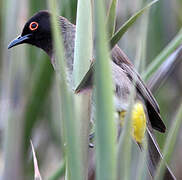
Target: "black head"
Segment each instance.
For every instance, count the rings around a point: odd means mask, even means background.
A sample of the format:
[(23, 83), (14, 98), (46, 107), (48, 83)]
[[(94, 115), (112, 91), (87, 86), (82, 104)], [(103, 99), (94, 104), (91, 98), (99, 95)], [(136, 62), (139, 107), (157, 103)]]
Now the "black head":
[(21, 44), (26, 43), (37, 46), (38, 47), (44, 50), (49, 54), (49, 50), (50, 52), (52, 49), (52, 43), (51, 32), (50, 13), (47, 11), (40, 11), (37, 13), (29, 19), (26, 23), (24, 27), (21, 35), (14, 40), (9, 44), (8, 49), (18, 45)]

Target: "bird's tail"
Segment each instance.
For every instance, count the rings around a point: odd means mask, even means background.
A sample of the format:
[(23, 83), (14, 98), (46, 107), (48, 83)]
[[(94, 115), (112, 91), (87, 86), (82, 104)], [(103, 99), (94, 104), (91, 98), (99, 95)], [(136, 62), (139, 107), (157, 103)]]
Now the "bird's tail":
[[(157, 143), (153, 134), (153, 130), (148, 128), (147, 129), (148, 147), (147, 162), (148, 168), (150, 173), (152, 177), (153, 178), (154, 178), (156, 174), (157, 168), (161, 159), (163, 159), (163, 157), (159, 149), (158, 143)], [(94, 153), (93, 149), (91, 150), (90, 151), (91, 155), (89, 159), (91, 159), (90, 162), (88, 180), (95, 180), (95, 162), (93, 156), (94, 158)], [(176, 178), (166, 163), (164, 173), (164, 180), (176, 180)], [(142, 150), (142, 146), (139, 144), (138, 144), (141, 150)]]
[[(161, 159), (163, 159), (163, 157), (159, 149), (159, 147), (157, 143), (153, 134), (153, 131), (148, 128), (147, 127), (148, 149), (147, 162), (149, 171), (152, 177), (156, 177), (155, 176), (157, 169), (158, 166)], [(164, 178), (162, 179), (169, 180), (174, 180), (176, 179), (174, 175), (166, 163), (165, 165)]]

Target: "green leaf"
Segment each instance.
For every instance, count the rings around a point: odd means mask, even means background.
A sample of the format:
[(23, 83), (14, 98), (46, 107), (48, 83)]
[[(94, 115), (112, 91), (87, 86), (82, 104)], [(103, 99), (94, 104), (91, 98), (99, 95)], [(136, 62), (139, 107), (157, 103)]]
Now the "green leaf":
[(78, 0), (77, 19), (76, 27), (75, 46), (74, 58), (73, 73), (74, 83), (74, 87), (77, 87), (81, 80), (89, 69), (90, 61), (92, 58), (92, 44), (93, 40), (92, 35), (92, 24), (91, 1), (79, 0)]
[(159, 88), (162, 84), (168, 78), (175, 68), (176, 67), (181, 63), (182, 55), (182, 46), (181, 46), (171, 54), (159, 67), (157, 67), (154, 73), (147, 82), (147, 87), (153, 92)]
[(77, 118), (75, 115), (74, 100), (73, 93), (68, 89), (67, 84), (67, 79), (65, 69), (66, 71), (66, 66), (63, 48), (63, 44), (61, 36), (61, 32), (58, 24), (57, 17), (57, 1), (55, 0), (49, 0), (49, 5), (52, 13), (51, 20), (52, 24), (53, 36), (55, 51), (55, 68), (58, 86), (59, 90), (58, 99), (60, 99), (61, 113), (62, 118), (63, 122), (60, 121), (60, 125), (62, 126), (62, 130), (64, 130), (64, 140), (66, 160), (66, 166), (69, 168), (65, 171), (69, 173), (67, 177), (71, 180), (76, 179), (81, 180), (85, 178), (81, 175), (81, 171), (80, 166), (81, 168), (80, 153), (79, 138), (78, 133), (76, 128)]
[(106, 31), (106, 26), (104, 20), (105, 14), (104, 9), (104, 5), (102, 0), (94, 0), (95, 8), (95, 22), (96, 44), (96, 69), (94, 78), (95, 82), (95, 92), (94, 96), (96, 104), (96, 127), (95, 125), (96, 133), (96, 178), (100, 180), (107, 180), (116, 179), (116, 130), (114, 118), (113, 90), (113, 87), (111, 73), (111, 67), (109, 59), (109, 50), (107, 42)]
[(163, 179), (164, 171), (166, 164), (166, 162), (169, 163), (171, 159), (172, 155), (172, 153), (174, 150), (175, 145), (178, 133), (182, 123), (182, 104), (181, 104), (178, 110), (176, 117), (173, 121), (172, 127), (171, 127), (167, 137), (166, 140), (165, 147), (164, 145), (163, 155), (164, 159), (160, 161), (159, 166), (157, 170), (156, 177), (155, 175), (155, 180), (158, 180)]
[[(119, 140), (117, 156), (117, 179), (124, 179), (126, 180), (132, 178), (130, 177), (131, 163), (131, 134), (131, 118), (132, 110), (134, 102), (134, 89), (133, 87), (130, 95), (129, 104), (126, 115), (124, 119), (124, 127), (122, 128), (122, 132), (120, 137)], [(124, 162), (126, 163), (123, 163)]]
[(179, 32), (173, 39), (165, 48), (152, 62), (148, 67), (146, 71), (142, 74), (142, 76), (146, 81), (150, 79), (150, 78), (153, 74), (153, 72), (154, 74), (156, 70), (157, 72), (158, 67), (162, 64), (171, 53), (181, 44), (182, 40), (182, 30), (179, 31)]
[[(75, 47), (74, 54), (73, 75), (74, 85), (75, 88), (80, 82), (89, 68), (92, 57), (93, 52), (92, 51), (93, 46), (92, 29), (92, 5), (90, 0), (87, 1), (83, 0), (78, 0), (77, 18), (76, 27)], [(87, 147), (89, 146), (88, 143), (89, 132), (90, 110), (89, 112), (90, 106), (90, 93), (82, 93), (76, 96), (75, 97), (75, 102), (76, 106), (75, 107), (77, 119), (78, 119), (77, 124), (79, 135), (80, 155), (81, 167), (80, 167), (82, 174), (83, 179), (87, 179), (88, 175), (88, 151)]]
[(112, 37), (114, 33), (115, 29), (116, 19), (116, 12), (117, 4), (117, 0), (111, 0), (110, 7), (108, 12), (107, 21), (108, 34), (108, 38)]
[(64, 175), (65, 171), (65, 162), (64, 159), (60, 166), (53, 175), (49, 178), (47, 179), (50, 180), (58, 180)]
[(51, 88), (53, 76), (54, 72), (51, 64), (48, 58), (42, 58), (38, 64), (39, 66), (38, 71), (34, 72), (32, 80), (34, 82), (32, 85), (31, 90), (31, 94), (28, 98), (27, 103), (25, 108), (24, 117), (25, 122), (24, 125), (25, 132), (24, 139), (25, 151), (27, 152), (29, 145), (30, 136), (35, 123), (36, 123), (37, 119), (42, 111), (46, 99), (49, 94), (49, 92)]
[(65, 17), (73, 23), (77, 22), (76, 21), (76, 16), (77, 4), (77, 0), (65, 0), (67, 1), (63, 0), (59, 0), (61, 1), (58, 1), (59, 6), (60, 5), (61, 10), (61, 14), (64, 18)]
[(154, 4), (160, 0), (155, 0), (153, 1), (147, 5), (142, 9), (140, 10), (132, 16), (129, 20), (124, 23), (114, 35), (111, 39), (110, 42), (111, 49), (112, 48), (118, 43), (118, 42), (124, 34), (136, 21), (140, 16)]
[(78, 86), (75, 90), (76, 94), (77, 93), (85, 89), (85, 88), (89, 88), (92, 87), (93, 83), (93, 74), (95, 70), (95, 62), (91, 64), (89, 69), (86, 74), (83, 78), (79, 85)]

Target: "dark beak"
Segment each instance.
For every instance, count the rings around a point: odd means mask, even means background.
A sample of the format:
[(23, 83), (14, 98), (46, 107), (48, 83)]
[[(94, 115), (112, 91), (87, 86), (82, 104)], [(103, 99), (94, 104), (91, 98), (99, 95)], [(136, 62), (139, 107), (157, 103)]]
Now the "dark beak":
[(26, 40), (30, 39), (32, 35), (30, 34), (26, 34), (28, 35), (20, 36), (15, 39), (8, 45), (8, 49), (9, 49), (15, 46), (26, 42)]

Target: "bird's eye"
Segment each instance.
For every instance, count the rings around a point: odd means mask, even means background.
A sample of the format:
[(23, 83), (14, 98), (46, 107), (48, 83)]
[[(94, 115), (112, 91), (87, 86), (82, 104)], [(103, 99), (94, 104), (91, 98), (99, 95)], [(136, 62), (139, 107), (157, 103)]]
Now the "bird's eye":
[(36, 22), (31, 22), (29, 26), (30, 30), (33, 31), (34, 31), (38, 28), (39, 24)]

